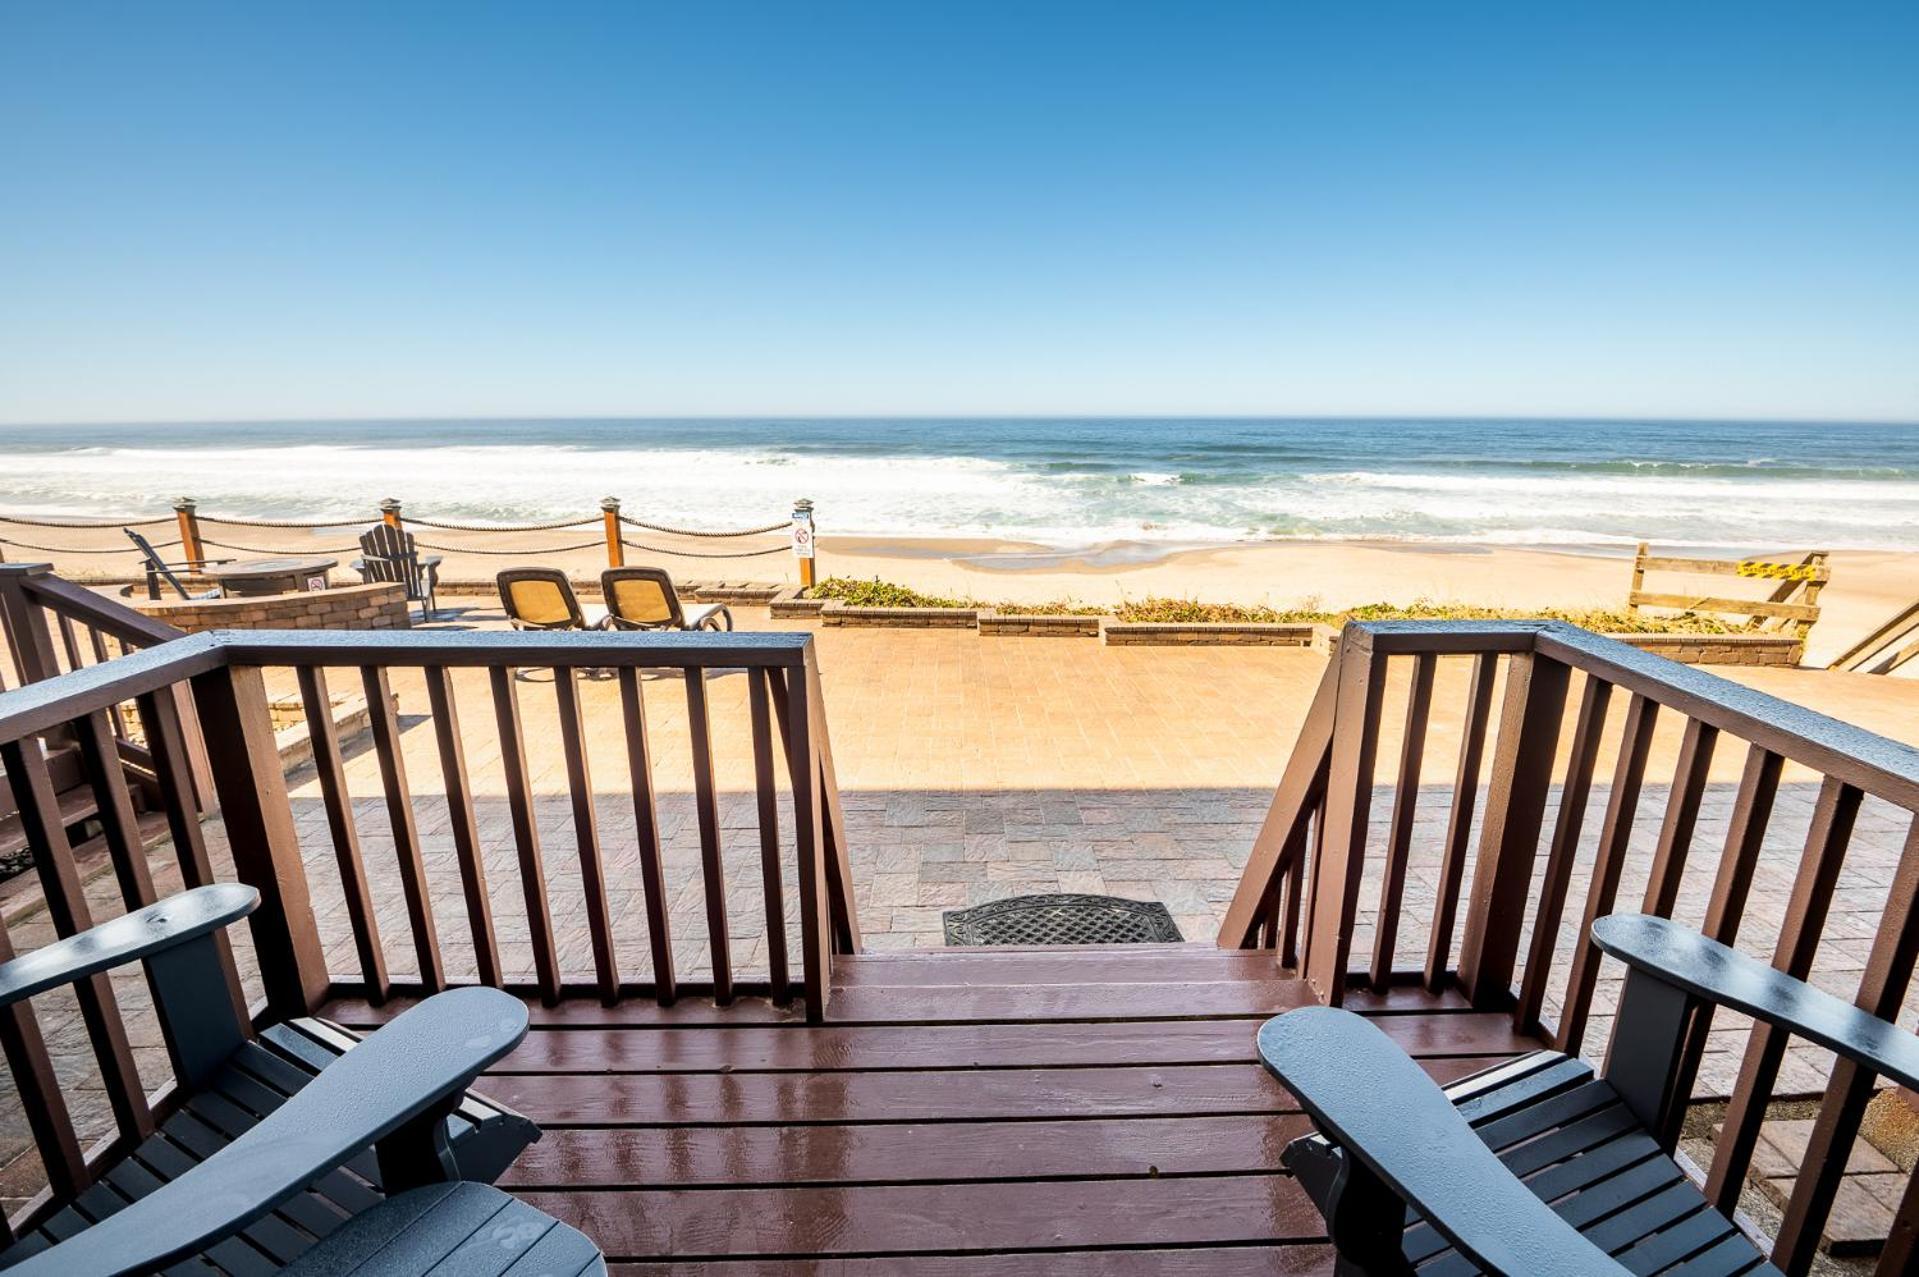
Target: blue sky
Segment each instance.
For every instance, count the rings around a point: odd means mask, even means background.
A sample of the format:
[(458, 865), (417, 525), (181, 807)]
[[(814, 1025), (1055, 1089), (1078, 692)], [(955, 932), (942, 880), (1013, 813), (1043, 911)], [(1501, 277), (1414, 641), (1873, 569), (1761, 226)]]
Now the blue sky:
[(136, 5), (0, 0), (0, 421), (458, 415), (1040, 413), (1659, 415), (1919, 419), (1919, 4), (1549, 4), (488, 4)]

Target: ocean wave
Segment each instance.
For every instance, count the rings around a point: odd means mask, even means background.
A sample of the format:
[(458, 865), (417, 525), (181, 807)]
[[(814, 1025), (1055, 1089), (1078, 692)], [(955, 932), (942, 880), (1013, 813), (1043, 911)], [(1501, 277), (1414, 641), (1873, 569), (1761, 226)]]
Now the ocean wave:
[(1763, 425), (1641, 432), (1623, 441), (1542, 425), (1490, 445), (1491, 425), (1446, 452), (1456, 429), (1310, 429), (1230, 422), (1153, 430), (1138, 423), (1056, 423), (1022, 434), (1012, 422), (821, 424), (792, 427), (704, 422), (653, 430), (622, 423), (470, 423), (462, 428), (285, 427), (250, 437), (212, 429), (115, 428), (111, 433), (0, 430), (0, 510), (58, 516), (153, 517), (189, 493), (207, 514), (370, 521), (388, 494), (422, 516), (501, 524), (596, 514), (600, 495), (619, 495), (628, 514), (683, 526), (723, 527), (777, 520), (798, 496), (813, 498), (824, 534), (997, 537), (1066, 547), (1129, 539), (1201, 544), (1264, 539), (1364, 538), (1461, 543), (1624, 545), (1643, 538), (1673, 545), (1786, 544), (1919, 549), (1919, 430), (1861, 428), (1824, 441), (1817, 465), (1786, 431)]

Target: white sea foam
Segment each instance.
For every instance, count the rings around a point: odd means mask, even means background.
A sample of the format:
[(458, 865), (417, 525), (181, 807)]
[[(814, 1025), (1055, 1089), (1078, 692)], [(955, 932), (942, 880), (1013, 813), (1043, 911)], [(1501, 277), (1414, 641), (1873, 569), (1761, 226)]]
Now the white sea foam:
[(1361, 537), (1415, 541), (1609, 545), (1649, 539), (1672, 545), (1808, 544), (1919, 549), (1919, 481), (1835, 472), (1789, 472), (1739, 459), (1696, 465), (1685, 460), (1542, 463), (1523, 470), (1508, 458), (1475, 467), (1445, 457), (1400, 467), (1347, 451), (1348, 464), (1292, 463), (1261, 456), (1211, 461), (1180, 440), (1153, 451), (1132, 443), (1110, 462), (1100, 453), (966, 455), (963, 432), (932, 433), (896, 450), (782, 446), (763, 438), (736, 446), (590, 446), (514, 440), (510, 430), (475, 430), (466, 442), (326, 443), (322, 426), (316, 442), (247, 447), (231, 434), (181, 445), (83, 443), (0, 451), (0, 511), (87, 517), (153, 517), (183, 493), (196, 497), (203, 512), (257, 517), (371, 519), (382, 496), (398, 496), (413, 513), (470, 522), (515, 522), (595, 515), (599, 496), (614, 494), (637, 517), (684, 526), (722, 528), (773, 522), (801, 495), (816, 501), (822, 531), (831, 534), (988, 536), (1066, 546), (1135, 539), (1189, 543)]

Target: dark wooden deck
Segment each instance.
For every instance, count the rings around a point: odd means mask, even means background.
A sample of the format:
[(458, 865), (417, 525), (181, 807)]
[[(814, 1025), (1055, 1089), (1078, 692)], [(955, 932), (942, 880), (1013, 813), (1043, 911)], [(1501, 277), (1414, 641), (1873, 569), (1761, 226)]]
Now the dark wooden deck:
[[(1291, 1099), (1255, 1062), (1254, 1033), (1264, 1017), (1314, 1001), (1304, 982), (1276, 974), (1271, 954), (1190, 945), (1091, 950), (937, 952), (839, 958), (824, 1026), (751, 998), (724, 1009), (690, 998), (667, 1010), (633, 998), (611, 1009), (586, 998), (534, 1010), (534, 1032), (478, 1089), (532, 1117), (546, 1132), (500, 1183), (597, 1240), (619, 1272), (640, 1273), (693, 1265), (729, 1273), (833, 1272), (1046, 1273), (1110, 1272), (1305, 1273), (1332, 1269), (1318, 1213), (1278, 1167), (1282, 1145), (1309, 1128)], [(1453, 1079), (1539, 1044), (1513, 1032), (1509, 1016), (1471, 1012), (1459, 998), (1410, 987), (1382, 997), (1351, 993), (1346, 1004), (1373, 1015), (1439, 1079)], [(335, 1001), (325, 1013), (349, 1026), (370, 1027), (405, 1005)]]

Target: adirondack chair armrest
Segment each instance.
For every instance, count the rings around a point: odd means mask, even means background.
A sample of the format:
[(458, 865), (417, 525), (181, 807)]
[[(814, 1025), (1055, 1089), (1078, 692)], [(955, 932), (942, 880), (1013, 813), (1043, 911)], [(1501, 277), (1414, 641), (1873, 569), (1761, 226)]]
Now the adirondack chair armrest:
[(185, 891), (0, 964), (0, 1009), (57, 987), (70, 984), (100, 972), (158, 955), (225, 927), (251, 913), (260, 901), (256, 889), (238, 883), (221, 883)]
[(1640, 914), (1619, 914), (1596, 920), (1591, 936), (1601, 950), (1661, 982), (1717, 1005), (1734, 1009), (1781, 1028), (1910, 1087), (1919, 1087), (1919, 1037), (1862, 1009), (1670, 920)]
[[(407, 1011), (332, 1062), (284, 1104), (198, 1166), (83, 1231), (8, 1270), (9, 1277), (53, 1277), (57, 1274), (117, 1274), (155, 1272), (243, 1229), (318, 1177), (372, 1145), (380, 1151), (383, 1172), (388, 1171), (391, 1141), (443, 1130), (442, 1118), (478, 1074), (522, 1040), (529, 1022), (524, 1004), (499, 990), (475, 987), (442, 992)], [(389, 1193), (415, 1186), (389, 1182)]]
[(1278, 1016), (1262, 1025), (1256, 1042), (1263, 1063), (1297, 1098), (1319, 1129), (1340, 1148), (1344, 1163), (1329, 1227), (1342, 1254), (1377, 1259), (1379, 1272), (1412, 1271), (1400, 1251), (1405, 1205), (1410, 1205), (1471, 1260), (1491, 1272), (1616, 1276), (1626, 1271), (1543, 1202), (1501, 1163), (1436, 1083), (1386, 1035), (1362, 1017), (1335, 1007), (1308, 1007)]

